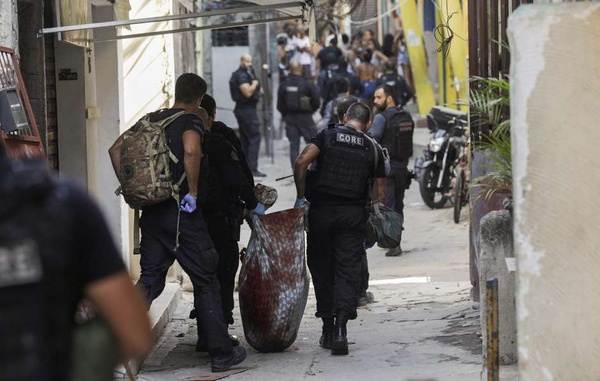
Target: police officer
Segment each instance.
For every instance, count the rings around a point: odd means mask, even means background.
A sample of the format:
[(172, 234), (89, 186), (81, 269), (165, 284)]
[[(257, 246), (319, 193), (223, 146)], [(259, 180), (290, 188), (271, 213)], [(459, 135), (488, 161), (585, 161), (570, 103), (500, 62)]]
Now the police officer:
[[(114, 335), (121, 353), (113, 355), (124, 361), (143, 356), (151, 350), (153, 341), (144, 301), (134, 287), (100, 210), (80, 188), (62, 179), (58, 179), (48, 173), (46, 161), (35, 164), (9, 162), (0, 139), (0, 342), (0, 381), (36, 381), (71, 380), (72, 360), (72, 340), (75, 327), (73, 323), (76, 307), (83, 297), (92, 302)], [(113, 365), (108, 358), (103, 358), (98, 365), (107, 365), (106, 369), (96, 369), (96, 374), (112, 377)]]
[(376, 176), (380, 191), (379, 202), (385, 201), (384, 182), (385, 172), (383, 154), (364, 132), (370, 124), (370, 109), (363, 103), (354, 103), (348, 110), (341, 125), (325, 129), (318, 133), (305, 148), (296, 161), (294, 171), (297, 194), (296, 207), (307, 205), (305, 197), (305, 182), (308, 166), (316, 160), (317, 166), (314, 186), (311, 191), (308, 219), (308, 242), (307, 259), (313, 282), (317, 301), (316, 316), (322, 318), (323, 326), (320, 345), (331, 350), (332, 355), (349, 354), (346, 327), (347, 321), (357, 318), (357, 305), (359, 290), (359, 279), (361, 275), (364, 237), (366, 218), (365, 208), (369, 201), (369, 180)]
[[(194, 289), (194, 306), (199, 315), (211, 359), (211, 368), (213, 372), (222, 372), (243, 361), (247, 355), (243, 347), (232, 347), (222, 309), (217, 273), (218, 255), (208, 234), (206, 225), (201, 211), (198, 207), (204, 195), (199, 189), (207, 185), (205, 180), (206, 166), (201, 170), (203, 164), (201, 140), (205, 132), (202, 120), (195, 114), (207, 89), (206, 82), (196, 74), (186, 72), (177, 79), (175, 87), (175, 102), (172, 108), (158, 111), (149, 117), (160, 120), (181, 111), (187, 111), (168, 126), (165, 133), (170, 150), (179, 161), (170, 161), (171, 172), (176, 180), (185, 173), (186, 177), (179, 187), (180, 203), (168, 200), (161, 203), (144, 207), (140, 221), (141, 236), (140, 249), (141, 276), (136, 286), (141, 290), (150, 303), (160, 295), (164, 288), (167, 271), (176, 259), (186, 273), (190, 276)], [(124, 141), (122, 135), (109, 150), (115, 173), (120, 176), (120, 147)]]
[[(350, 95), (349, 88), (349, 84), (347, 79), (342, 77), (337, 78), (335, 83), (337, 95), (335, 99), (329, 101), (325, 107), (325, 112), (322, 121), (322, 125), (324, 129), (331, 124), (336, 125), (342, 122), (343, 113), (341, 116), (338, 112), (338, 105), (341, 100), (348, 97)], [(350, 105), (349, 103), (344, 109), (344, 113)], [(352, 103), (359, 102), (358, 98), (353, 97), (356, 101)]]
[[(393, 88), (385, 84), (377, 87), (374, 96), (374, 103), (380, 113), (375, 116), (370, 133), (372, 137), (382, 145), (388, 151), (390, 158), (391, 170), (385, 181), (386, 191), (385, 205), (393, 209), (404, 217), (403, 212), (403, 202), (405, 190), (410, 181), (408, 169), (408, 162), (413, 153), (413, 136), (415, 124), (410, 114), (405, 111), (400, 107), (396, 105)], [(385, 256), (398, 256), (402, 254), (401, 244), (397, 247), (387, 251)]]
[[(238, 243), (245, 210), (255, 214), (264, 214), (265, 206), (257, 201), (254, 194), (254, 184), (252, 175), (244, 172), (245, 160), (243, 153), (238, 150), (239, 140), (234, 131), (221, 122), (215, 121), (216, 113), (216, 104), (214, 98), (209, 95), (205, 95), (201, 103), (201, 111), (205, 112), (206, 118), (205, 127), (207, 132), (203, 146), (209, 163), (209, 182), (207, 199), (202, 207), (209, 234), (219, 255), (219, 263), (217, 271), (217, 276), (221, 289), (221, 297), (223, 313), (227, 324), (233, 324), (234, 293), (235, 279), (239, 263), (239, 250)], [(206, 346), (199, 330), (199, 338), (196, 350), (205, 351)], [(232, 345), (239, 345), (239, 341), (235, 337), (231, 336)]]
[(257, 106), (260, 96), (260, 85), (252, 69), (252, 57), (245, 53), (241, 58), (239, 68), (233, 73), (229, 83), (231, 96), (236, 105), (235, 106), (234, 113), (238, 123), (243, 151), (247, 157), (249, 166), (254, 176), (259, 177), (265, 177), (266, 175), (258, 170), (258, 160), (261, 138), (259, 128), (259, 122), (257, 110)]
[(378, 85), (384, 84), (388, 85), (392, 88), (394, 100), (397, 106), (404, 107), (408, 101), (414, 97), (414, 92), (403, 77), (396, 72), (396, 62), (392, 60), (385, 63), (385, 71), (378, 81)]
[(316, 127), (312, 115), (319, 108), (320, 102), (318, 93), (316, 87), (313, 83), (302, 76), (302, 67), (299, 62), (295, 61), (290, 63), (290, 75), (280, 86), (278, 90), (278, 95), (277, 108), (284, 118), (286, 128), (286, 132), (290, 145), (290, 160), (292, 168), (300, 150), (300, 137), (303, 137), (307, 144), (316, 132)]

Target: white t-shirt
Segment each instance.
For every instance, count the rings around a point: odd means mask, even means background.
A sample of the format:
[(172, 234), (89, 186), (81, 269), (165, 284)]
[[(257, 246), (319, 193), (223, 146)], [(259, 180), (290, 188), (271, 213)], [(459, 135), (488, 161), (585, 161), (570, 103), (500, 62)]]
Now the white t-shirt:
[[(301, 65), (311, 65), (311, 52), (300, 52), (296, 51), (294, 59), (299, 61)], [(293, 45), (298, 48), (310, 48), (310, 40), (308, 36), (301, 38), (294, 36), (293, 41)]]

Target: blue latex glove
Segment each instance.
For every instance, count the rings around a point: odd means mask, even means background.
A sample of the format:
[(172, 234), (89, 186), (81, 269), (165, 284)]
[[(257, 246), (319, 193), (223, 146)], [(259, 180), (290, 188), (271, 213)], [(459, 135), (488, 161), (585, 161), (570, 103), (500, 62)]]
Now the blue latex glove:
[(191, 213), (195, 211), (197, 207), (197, 197), (193, 197), (188, 192), (181, 201), (181, 203), (180, 210), (187, 213)]
[(294, 208), (299, 208), (304, 206), (308, 204), (306, 198), (299, 198), (301, 199), (297, 199), (294, 205)]
[(251, 211), (252, 214), (260, 215), (264, 215), (266, 210), (266, 209), (265, 205), (259, 202), (256, 207), (252, 210)]

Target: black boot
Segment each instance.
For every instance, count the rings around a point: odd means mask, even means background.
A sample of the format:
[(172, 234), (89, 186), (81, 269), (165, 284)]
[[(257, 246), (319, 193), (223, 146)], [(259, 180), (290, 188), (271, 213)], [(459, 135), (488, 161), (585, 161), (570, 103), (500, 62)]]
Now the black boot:
[(334, 322), (334, 318), (322, 318), (323, 322), (322, 330), (322, 334), (319, 341), (319, 345), (323, 348), (328, 349), (333, 349)]
[(333, 339), (333, 346), (331, 352), (332, 355), (346, 355), (349, 353), (348, 349), (347, 332), (346, 325), (348, 320), (347, 315), (343, 312), (339, 312), (335, 323)]

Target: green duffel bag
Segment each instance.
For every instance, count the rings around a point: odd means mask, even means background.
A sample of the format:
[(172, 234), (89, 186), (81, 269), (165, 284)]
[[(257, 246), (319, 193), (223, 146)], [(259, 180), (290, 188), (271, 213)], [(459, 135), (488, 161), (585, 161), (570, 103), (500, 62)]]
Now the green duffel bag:
[(76, 319), (76, 325), (73, 332), (72, 346), (71, 365), (72, 379), (78, 381), (110, 381), (114, 380), (114, 370), (119, 361), (119, 350), (118, 343), (114, 335), (101, 317), (96, 315), (92, 317), (83, 312), (80, 306)]
[(403, 227), (403, 218), (401, 215), (390, 208), (378, 203), (375, 203), (371, 205), (365, 233), (365, 244), (369, 247), (376, 243), (382, 248), (390, 249), (398, 247), (400, 244)]

